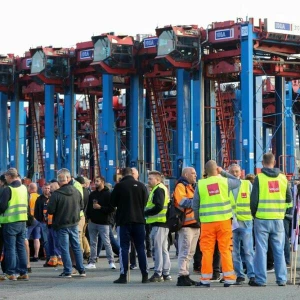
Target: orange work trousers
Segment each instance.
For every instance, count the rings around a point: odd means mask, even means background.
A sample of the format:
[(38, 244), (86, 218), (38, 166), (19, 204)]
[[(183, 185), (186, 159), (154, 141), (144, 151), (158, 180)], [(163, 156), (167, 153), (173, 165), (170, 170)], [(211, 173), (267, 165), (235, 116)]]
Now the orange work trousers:
[(200, 248), (202, 252), (202, 260), (201, 277), (200, 279), (203, 284), (208, 284), (213, 275), (213, 257), (215, 249), (215, 244), (217, 240), (218, 243), (219, 250), (221, 257), (223, 277), (225, 283), (233, 283), (236, 281), (236, 277), (233, 266), (232, 255), (232, 233), (231, 220), (230, 220), (207, 223), (201, 223)]

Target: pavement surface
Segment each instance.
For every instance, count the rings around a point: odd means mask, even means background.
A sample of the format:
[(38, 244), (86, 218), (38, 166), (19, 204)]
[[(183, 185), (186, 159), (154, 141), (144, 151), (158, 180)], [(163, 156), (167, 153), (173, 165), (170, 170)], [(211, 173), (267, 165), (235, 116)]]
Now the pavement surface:
[[(275, 273), (268, 273), (268, 283), (267, 287), (252, 287), (248, 286), (247, 282), (241, 286), (224, 288), (222, 283), (212, 282), (210, 288), (184, 287), (177, 287), (177, 260), (175, 257), (175, 252), (172, 247), (170, 253), (172, 266), (171, 273), (173, 280), (169, 282), (152, 283), (144, 284), (141, 283), (141, 274), (139, 269), (131, 270), (130, 275), (130, 282), (126, 284), (114, 284), (113, 281), (119, 277), (119, 270), (110, 270), (106, 257), (101, 257), (96, 264), (97, 269), (86, 270), (87, 277), (61, 278), (57, 276), (62, 272), (62, 268), (43, 268), (44, 261), (31, 262), (32, 272), (30, 275), (30, 280), (26, 282), (4, 280), (6, 281), (0, 281), (0, 299), (19, 299), (42, 300), (59, 299), (63, 300), (67, 299), (76, 300), (86, 299), (91, 300), (95, 299), (108, 300), (128, 299), (137, 300), (141, 299), (146, 300), (150, 300), (157, 299), (161, 300), (170, 299), (174, 300), (181, 299), (199, 299), (212, 300), (216, 299), (245, 300), (268, 300), (266, 299), (278, 300), (293, 299), (300, 300), (300, 288), (299, 284), (300, 280), (300, 267), (297, 271), (296, 285), (288, 285), (284, 287), (280, 287), (275, 284)], [(196, 281), (199, 281), (199, 274), (194, 274), (191, 269), (191, 278)], [(149, 267), (153, 267), (153, 260), (148, 258)], [(149, 270), (149, 278), (154, 271)], [(297, 264), (300, 266), (299, 259)]]

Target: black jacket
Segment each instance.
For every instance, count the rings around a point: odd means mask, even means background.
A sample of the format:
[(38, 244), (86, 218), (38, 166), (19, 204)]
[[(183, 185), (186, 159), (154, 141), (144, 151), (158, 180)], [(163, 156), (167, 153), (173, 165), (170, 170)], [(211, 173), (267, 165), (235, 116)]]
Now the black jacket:
[[(91, 220), (91, 222), (98, 224), (105, 225), (110, 225), (111, 223), (112, 213), (114, 212), (114, 208), (112, 206), (110, 202), (110, 198), (111, 194), (108, 188), (106, 186), (100, 191), (96, 190), (92, 192), (89, 196), (89, 198), (86, 213), (87, 218)], [(101, 205), (101, 209), (94, 209), (93, 207), (93, 203), (94, 199), (96, 200), (99, 205)]]
[(122, 225), (137, 224), (145, 224), (144, 208), (147, 202), (147, 190), (144, 184), (140, 182), (135, 180), (132, 176), (129, 175), (122, 178), (120, 182), (116, 184), (112, 192), (111, 197), (111, 202), (112, 206), (117, 208), (116, 217), (116, 225), (118, 226)]
[(66, 184), (62, 186), (54, 192), (51, 196), (47, 207), (48, 211), (48, 214), (53, 214), (53, 228), (57, 230), (61, 228), (71, 227), (77, 225), (80, 219), (80, 210), (82, 210), (84, 206), (83, 201), (81, 194), (74, 186)]
[(42, 223), (46, 223), (44, 216), (44, 212), (43, 212), (45, 207), (45, 203), (47, 202), (49, 198), (48, 198), (42, 194), (36, 200), (35, 204), (34, 215), (35, 219)]

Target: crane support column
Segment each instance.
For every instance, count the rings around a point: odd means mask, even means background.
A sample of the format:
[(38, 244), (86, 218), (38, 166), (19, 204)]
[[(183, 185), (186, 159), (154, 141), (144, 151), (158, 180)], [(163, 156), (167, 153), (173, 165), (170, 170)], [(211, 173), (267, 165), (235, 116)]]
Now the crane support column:
[(191, 159), (191, 163), (194, 167), (199, 179), (203, 169), (202, 162), (203, 164), (203, 157), (204, 151), (203, 146), (204, 146), (202, 141), (204, 140), (203, 132), (204, 116), (204, 105), (202, 88), (203, 84), (202, 75), (202, 67), (200, 71), (196, 71), (193, 75), (191, 87), (191, 102), (192, 110), (191, 114), (192, 134), (192, 144), (193, 154)]
[(177, 154), (176, 161), (174, 167), (174, 174), (177, 179), (181, 174), (182, 169), (185, 167), (191, 166), (191, 83), (189, 73), (183, 69), (179, 69), (176, 71), (177, 85), (177, 100), (176, 104), (177, 108), (177, 118), (176, 122), (177, 128)]
[(254, 120), (255, 126), (255, 134), (254, 138), (255, 142), (255, 167), (258, 168), (262, 168), (262, 162), (264, 145), (263, 138), (263, 113), (262, 106), (263, 100), (262, 93), (263, 91), (262, 78), (263, 77), (259, 76), (255, 78), (255, 119), (254, 117), (255, 121)]
[(17, 151), (18, 159), (18, 171), (22, 178), (27, 175), (27, 160), (26, 133), (26, 112), (24, 108), (24, 102), (22, 101), (20, 102), (19, 103), (19, 134), (18, 153)]
[(241, 25), (241, 62), (242, 66), (241, 75), (241, 82), (242, 90), (241, 99), (242, 121), (242, 138), (243, 146), (242, 169), (244, 169), (246, 174), (249, 173), (253, 173), (254, 169), (254, 152), (253, 129), (254, 124), (253, 117), (253, 24)]
[[(75, 176), (77, 174), (76, 153), (75, 145), (76, 135), (76, 116), (75, 105), (76, 101), (72, 86), (72, 84), (65, 89), (64, 102), (64, 135), (65, 143), (64, 141), (65, 159), (65, 167), (70, 170), (71, 174)], [(81, 147), (78, 144), (77, 147)]]
[(7, 169), (7, 144), (8, 136), (7, 132), (8, 122), (8, 117), (7, 98), (7, 94), (0, 92), (0, 150), (1, 148), (0, 155), (0, 174), (3, 174)]
[(56, 149), (55, 136), (54, 113), (54, 85), (45, 85), (45, 114), (45, 176), (46, 182), (54, 178), (55, 178), (55, 165)]
[(235, 157), (233, 158), (239, 162), (243, 161), (242, 160), (242, 145), (241, 141), (242, 137), (242, 132), (241, 128), (242, 124), (241, 115), (241, 92), (240, 90), (236, 90), (235, 93), (236, 97), (234, 101), (234, 114), (235, 142)]
[(295, 160), (295, 150), (296, 130), (295, 117), (292, 110), (293, 103), (292, 96), (292, 84), (290, 81), (288, 84), (288, 91), (286, 99), (284, 117), (285, 115), (286, 135), (286, 150), (287, 162), (286, 171), (291, 174), (294, 173), (295, 165), (296, 161)]
[(99, 130), (99, 135), (100, 145), (104, 148), (101, 148), (100, 155), (101, 159), (100, 161), (101, 167), (101, 171), (107, 182), (113, 183), (114, 174), (116, 173), (116, 148), (115, 131), (115, 127), (112, 96), (113, 98), (113, 75), (103, 74), (102, 80), (103, 84), (103, 103), (101, 117), (102, 115), (102, 127), (100, 132)]
[(130, 152), (130, 166), (138, 169), (140, 173), (143, 172), (143, 161), (144, 153), (142, 144), (139, 142), (142, 140), (144, 132), (144, 124), (145, 120), (144, 113), (143, 88), (143, 84), (142, 77), (138, 75), (132, 75), (130, 78), (130, 94), (129, 117), (129, 124), (130, 130), (126, 133), (130, 135), (130, 142), (129, 146)]
[(18, 151), (18, 147), (19, 141), (18, 143), (19, 135), (19, 101), (14, 95), (13, 98), (11, 102), (10, 103), (10, 136), (9, 147), (10, 163), (10, 167), (13, 167), (18, 169), (18, 159), (17, 155)]
[(59, 100), (58, 98), (57, 100), (57, 125), (58, 129), (57, 136), (57, 149), (58, 147), (57, 156), (57, 168), (58, 170), (62, 168), (64, 164), (65, 160), (65, 155), (63, 150), (64, 142), (64, 109), (62, 105), (60, 105)]
[[(276, 147), (276, 155), (277, 166), (280, 167), (279, 164), (283, 161), (281, 161), (280, 157), (285, 155), (285, 120), (283, 115), (285, 110), (286, 93), (285, 88), (285, 78), (280, 77), (276, 76), (278, 77), (275, 77), (275, 125), (276, 131), (272, 134), (275, 135)], [(284, 169), (281, 170), (284, 171)]]

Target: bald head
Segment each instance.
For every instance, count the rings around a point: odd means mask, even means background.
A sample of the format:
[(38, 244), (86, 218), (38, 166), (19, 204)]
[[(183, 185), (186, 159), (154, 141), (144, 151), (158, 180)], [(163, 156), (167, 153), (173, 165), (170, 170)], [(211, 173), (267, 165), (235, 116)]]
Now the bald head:
[(133, 167), (132, 169), (131, 167), (132, 172), (132, 176), (133, 176), (135, 180), (138, 180), (139, 176), (139, 173), (137, 169)]
[(31, 193), (36, 193), (38, 189), (37, 184), (35, 183), (30, 183), (28, 187), (28, 192)]
[(192, 184), (196, 183), (196, 179), (197, 175), (195, 169), (192, 167), (187, 167), (182, 170), (182, 177), (186, 178), (189, 183)]
[(54, 182), (50, 183), (50, 191), (52, 194), (55, 190), (59, 189), (59, 185), (58, 182)]
[(210, 161), (206, 162), (205, 166), (205, 170), (207, 174), (207, 176), (215, 176), (219, 174), (217, 170), (217, 163), (213, 160), (208, 160)]

